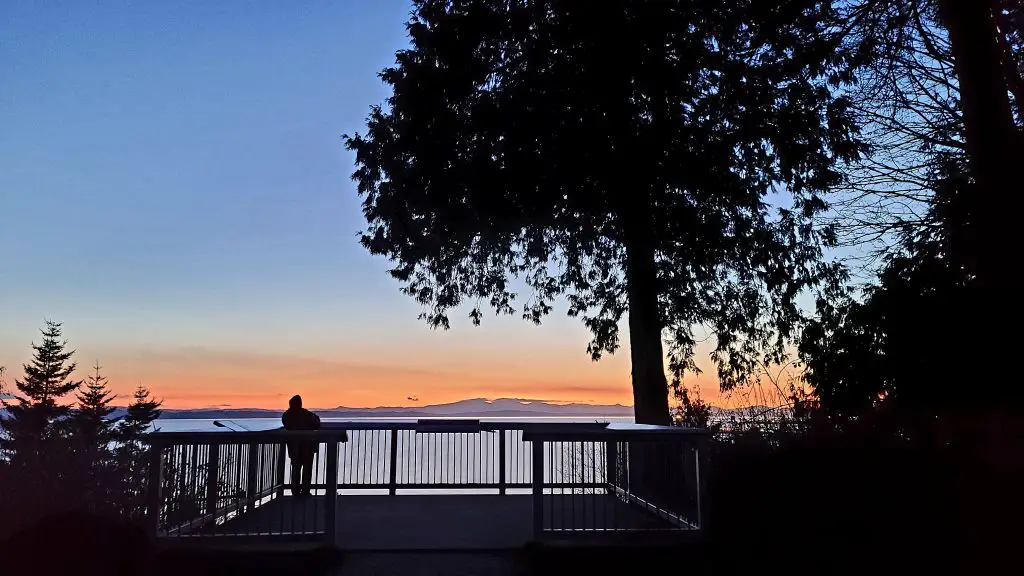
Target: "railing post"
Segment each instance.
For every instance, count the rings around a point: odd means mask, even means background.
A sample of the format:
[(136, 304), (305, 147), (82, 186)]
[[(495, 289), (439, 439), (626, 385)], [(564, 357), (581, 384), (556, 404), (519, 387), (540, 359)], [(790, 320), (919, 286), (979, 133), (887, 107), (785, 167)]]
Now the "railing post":
[(148, 457), (149, 461), (148, 482), (146, 497), (146, 530), (151, 538), (155, 538), (158, 531), (160, 510), (162, 503), (162, 493), (161, 495), (163, 469), (162, 464), (162, 446), (152, 442)]
[(544, 469), (544, 451), (543, 453), (544, 442), (538, 439), (532, 440), (532, 484), (533, 506), (533, 534), (535, 542), (541, 540), (543, 529), (543, 491)]
[(259, 444), (256, 442), (250, 442), (248, 446), (247, 486), (246, 491), (246, 504), (245, 508), (246, 512), (251, 512), (255, 505), (257, 490), (258, 492), (258, 476)]
[(397, 465), (398, 443), (398, 430), (393, 428), (390, 432), (389, 463), (389, 495), (395, 495), (397, 487)]
[(285, 473), (285, 463), (287, 451), (286, 447), (286, 443), (281, 443), (276, 446), (279, 451), (276, 461), (275, 480), (275, 485), (277, 488), (277, 498), (283, 497), (284, 493)]
[(327, 487), (326, 493), (325, 528), (325, 535), (328, 545), (336, 546), (337, 516), (338, 469), (339, 439), (335, 437), (327, 438), (326, 476), (325, 480)]
[(697, 526), (702, 532), (706, 530), (705, 521), (707, 510), (705, 504), (708, 484), (710, 480), (708, 475), (710, 471), (710, 453), (709, 455), (710, 442), (708, 436), (703, 436), (695, 443), (696, 459), (696, 469), (695, 473), (697, 485)]
[(220, 445), (212, 442), (209, 446), (209, 456), (207, 474), (207, 489), (205, 510), (207, 514), (213, 516), (212, 520), (216, 521), (217, 504), (219, 492), (219, 459)]
[(618, 480), (618, 445), (616, 441), (610, 441), (605, 443), (606, 448), (605, 459), (605, 479), (606, 483), (610, 489), (617, 486)]
[(506, 431), (500, 428), (497, 430), (499, 437), (499, 494), (505, 494), (507, 481), (506, 480), (506, 442), (505, 437)]

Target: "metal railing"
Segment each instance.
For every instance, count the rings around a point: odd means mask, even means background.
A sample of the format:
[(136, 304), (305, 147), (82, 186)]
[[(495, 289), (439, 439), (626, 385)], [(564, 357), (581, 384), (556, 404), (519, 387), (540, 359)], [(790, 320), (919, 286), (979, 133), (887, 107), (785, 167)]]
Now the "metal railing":
[[(707, 431), (679, 428), (634, 426), (624, 429), (584, 430), (537, 430), (526, 433), (525, 439), (532, 442), (533, 460), (542, 462), (532, 487), (534, 534), (536, 539), (591, 538), (601, 534), (634, 535), (648, 540), (654, 535), (670, 536), (675, 534), (699, 532), (704, 524), (705, 511), (702, 507), (708, 470)], [(560, 482), (552, 483), (548, 478), (558, 478)]]
[[(163, 539), (238, 536), (335, 541), (339, 498), (364, 494), (532, 494), (533, 534), (534, 539), (631, 532), (693, 532), (702, 527), (702, 480), (706, 473), (704, 432), (675, 428), (627, 427), (620, 429), (596, 423), (546, 424), (444, 420), (412, 422), (333, 422), (316, 431), (154, 433), (147, 516), (152, 534)], [(319, 447), (312, 471), (311, 495), (303, 499), (293, 489), (286, 442), (297, 440), (315, 441)]]

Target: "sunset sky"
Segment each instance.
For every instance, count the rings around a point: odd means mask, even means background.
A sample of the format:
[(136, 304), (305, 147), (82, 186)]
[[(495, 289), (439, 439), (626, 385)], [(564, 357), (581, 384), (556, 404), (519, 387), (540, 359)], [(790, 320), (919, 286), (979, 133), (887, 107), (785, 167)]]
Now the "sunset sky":
[[(560, 309), (540, 328), (514, 318), (487, 318), (479, 329), (460, 316), (449, 333), (432, 331), (415, 318), (420, 310), (385, 273), (387, 262), (369, 256), (355, 241), (363, 222), (350, 174), (354, 159), (342, 146), (341, 134), (361, 130), (370, 106), (388, 95), (376, 75), (404, 45), (408, 3), (390, 0), (265, 2), (207, 1), (176, 2), (72, 1), (46, 3), (6, 0), (0, 3), (0, 361), (8, 369), (8, 382), (19, 376), (44, 318), (62, 321), (82, 369), (98, 359), (119, 394), (144, 382), (170, 407), (216, 406), (277, 407), (298, 392), (313, 406), (364, 406), (444, 402), (470, 397), (523, 397), (569, 401), (630, 403), (628, 348), (596, 364), (586, 355), (587, 332)], [(697, 380), (713, 400), (717, 386), (710, 374)]]

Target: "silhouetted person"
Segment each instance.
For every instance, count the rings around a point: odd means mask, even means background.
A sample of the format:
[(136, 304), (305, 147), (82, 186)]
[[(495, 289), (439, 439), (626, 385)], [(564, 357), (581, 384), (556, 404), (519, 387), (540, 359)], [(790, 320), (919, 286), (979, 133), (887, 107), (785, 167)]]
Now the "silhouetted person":
[[(302, 439), (287, 441), (288, 454), (291, 460), (291, 481), (293, 494), (300, 496), (309, 496), (312, 477), (313, 460), (318, 450), (318, 443), (311, 439)], [(320, 419), (317, 415), (302, 407), (302, 399), (298, 394), (290, 398), (289, 409), (282, 415), (282, 423), (285, 430), (320, 430)]]

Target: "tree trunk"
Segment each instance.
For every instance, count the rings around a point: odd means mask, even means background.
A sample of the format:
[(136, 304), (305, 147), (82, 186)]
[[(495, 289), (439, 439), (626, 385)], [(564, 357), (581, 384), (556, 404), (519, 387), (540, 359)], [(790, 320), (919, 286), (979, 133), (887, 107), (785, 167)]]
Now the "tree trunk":
[[(1016, 268), (1010, 260), (1019, 253), (1018, 211), (1014, 209), (1022, 187), (1019, 175), (1023, 148), (1020, 135), (1013, 118), (994, 17), (992, 0), (939, 0), (939, 16), (948, 33), (960, 90), (960, 101), (964, 119), (965, 145), (974, 186), (963, 205), (967, 216), (966, 237), (966, 264), (976, 277), (974, 305), (960, 312), (968, 315), (967, 324), (977, 334), (989, 333), (999, 318), (1014, 317), (1012, 309), (1020, 299), (1010, 291), (1016, 289)], [(987, 356), (998, 360), (980, 362), (978, 380), (993, 386), (1007, 383), (1002, 373), (1004, 359), (1012, 357), (1011, 339), (975, 337), (970, 345), (976, 349), (966, 351), (968, 356)], [(967, 393), (962, 400), (972, 403), (1010, 402), (1021, 394), (1022, 387), (1010, 383), (994, 394)]]
[(668, 397), (668, 383), (665, 375), (662, 339), (662, 321), (658, 304), (658, 290), (654, 248), (650, 238), (650, 225), (639, 225), (630, 229), (633, 234), (627, 234), (626, 257), (626, 275), (629, 315), (630, 356), (631, 360), (635, 419), (636, 423), (666, 425), (670, 424)]
[(1015, 177), (1019, 167), (1019, 135), (1013, 119), (1007, 84), (1002, 72), (1002, 55), (999, 47), (991, 0), (939, 0), (939, 16), (948, 32), (959, 84), (965, 131), (965, 141), (970, 170), (975, 182), (975, 188), (966, 204), (969, 208), (969, 261), (985, 294), (993, 297), (992, 290), (1011, 285), (1006, 283), (1014, 267), (1008, 266), (1003, 254), (1014, 252), (1010, 232), (1015, 229), (1016, 210), (1009, 209), (1009, 200), (1017, 195), (1021, 183)]

